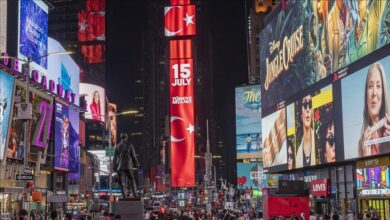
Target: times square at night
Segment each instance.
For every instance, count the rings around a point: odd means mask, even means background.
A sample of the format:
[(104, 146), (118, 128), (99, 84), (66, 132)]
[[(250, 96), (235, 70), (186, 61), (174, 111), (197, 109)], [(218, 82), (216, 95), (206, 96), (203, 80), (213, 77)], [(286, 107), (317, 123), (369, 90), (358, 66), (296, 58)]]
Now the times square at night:
[(284, 219), (347, 219), (390, 219), (390, 114), (388, 81), (390, 77), (390, 0), (141, 0), (0, 0), (0, 219), (126, 219)]

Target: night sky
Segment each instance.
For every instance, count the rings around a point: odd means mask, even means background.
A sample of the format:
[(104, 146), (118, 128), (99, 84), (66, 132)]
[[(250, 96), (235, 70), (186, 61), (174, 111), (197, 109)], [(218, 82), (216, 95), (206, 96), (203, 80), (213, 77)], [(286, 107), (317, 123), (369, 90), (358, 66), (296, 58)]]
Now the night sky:
[[(210, 16), (209, 21), (213, 53), (211, 57), (214, 87), (215, 112), (217, 124), (222, 130), (225, 145), (229, 148), (232, 155), (231, 159), (235, 159), (234, 149), (235, 137), (235, 126), (234, 87), (248, 82), (247, 71), (245, 23), (244, 2), (239, 0), (216, 1), (209, 1), (205, 4), (202, 3), (202, 7), (209, 7)], [(133, 95), (133, 88), (132, 84), (135, 79), (135, 74), (138, 70), (140, 63), (141, 50), (140, 45), (142, 32), (146, 30), (146, 16), (154, 16), (146, 14), (146, 9), (147, 1), (121, 1), (108, 1), (107, 11), (106, 68), (106, 84), (108, 97), (114, 102), (118, 103), (120, 107), (119, 111), (135, 106), (131, 103)], [(203, 27), (197, 26), (198, 31)], [(163, 7), (160, 12), (163, 13)]]

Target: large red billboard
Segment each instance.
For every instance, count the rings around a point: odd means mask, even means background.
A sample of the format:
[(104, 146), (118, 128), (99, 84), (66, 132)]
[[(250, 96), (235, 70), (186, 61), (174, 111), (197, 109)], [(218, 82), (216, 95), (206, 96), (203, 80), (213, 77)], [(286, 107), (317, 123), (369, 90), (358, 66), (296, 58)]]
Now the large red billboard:
[(171, 117), (170, 121), (171, 131), (171, 165), (172, 187), (192, 187), (195, 183), (194, 150), (194, 111), (193, 88), (193, 59), (178, 59), (176, 60), (170, 60), (170, 109)]
[(164, 24), (165, 36), (169, 37), (178, 36), (192, 36), (196, 34), (195, 10), (195, 5), (182, 5), (180, 6), (169, 6), (164, 8)]

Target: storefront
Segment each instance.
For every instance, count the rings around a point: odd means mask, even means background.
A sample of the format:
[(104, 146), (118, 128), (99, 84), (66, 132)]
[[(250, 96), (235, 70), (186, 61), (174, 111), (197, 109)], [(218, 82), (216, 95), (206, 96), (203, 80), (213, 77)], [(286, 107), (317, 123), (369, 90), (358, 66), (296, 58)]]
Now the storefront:
[(358, 203), (360, 212), (361, 213), (370, 209), (377, 213), (381, 220), (390, 219), (390, 160), (389, 156), (384, 156), (375, 158), (358, 161), (356, 165), (356, 185), (359, 201)]
[(324, 179), (320, 179), (312, 180), (310, 184), (311, 194), (313, 201), (314, 205), (313, 203), (315, 213), (320, 214), (324, 214), (329, 213), (329, 206), (330, 200), (329, 202), (330, 186), (330, 182), (328, 178)]

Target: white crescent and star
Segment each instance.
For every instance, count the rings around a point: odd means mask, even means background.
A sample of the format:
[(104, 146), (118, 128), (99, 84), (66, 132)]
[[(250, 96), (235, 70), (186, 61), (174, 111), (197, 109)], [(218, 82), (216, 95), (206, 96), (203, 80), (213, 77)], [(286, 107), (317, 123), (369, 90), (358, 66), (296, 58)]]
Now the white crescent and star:
[[(193, 20), (194, 16), (195, 15), (191, 15), (191, 16), (187, 13), (186, 12), (186, 16), (187, 17), (183, 18), (183, 22), (184, 20), (187, 27), (190, 24), (195, 24)], [(182, 29), (180, 29), (176, 31), (171, 31), (164, 27), (166, 37), (167, 36), (175, 36), (181, 32), (184, 30)], [(172, 6), (170, 7), (165, 7), (164, 10), (164, 16), (166, 16), (169, 12), (172, 9), (176, 7), (182, 10), (182, 7), (180, 6)]]
[[(186, 136), (182, 138), (178, 138), (173, 136), (172, 134), (171, 136), (171, 142), (180, 142), (184, 140), (185, 140)], [(177, 116), (172, 116), (170, 120), (170, 124), (171, 123), (177, 120), (184, 121), (186, 121), (182, 118)], [(190, 133), (190, 136), (194, 131), (194, 127), (190, 122), (188, 128), (185, 129)]]

